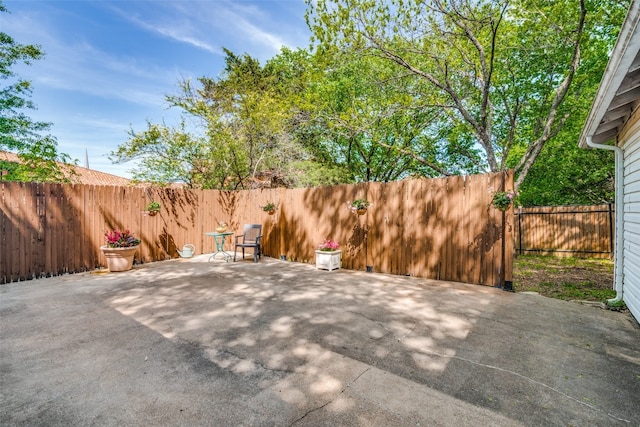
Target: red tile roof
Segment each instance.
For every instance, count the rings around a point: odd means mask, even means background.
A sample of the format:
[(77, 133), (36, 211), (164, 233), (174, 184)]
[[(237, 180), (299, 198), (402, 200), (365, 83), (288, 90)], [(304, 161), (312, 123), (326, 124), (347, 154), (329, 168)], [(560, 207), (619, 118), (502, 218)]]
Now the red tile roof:
[[(60, 164), (63, 169), (67, 170), (71, 168), (75, 170), (76, 175), (72, 176), (71, 179), (72, 183), (98, 185), (125, 186), (132, 185), (131, 180), (126, 178), (78, 166), (65, 164)], [(0, 160), (17, 163), (21, 162), (20, 158), (14, 153), (4, 151), (0, 151)]]

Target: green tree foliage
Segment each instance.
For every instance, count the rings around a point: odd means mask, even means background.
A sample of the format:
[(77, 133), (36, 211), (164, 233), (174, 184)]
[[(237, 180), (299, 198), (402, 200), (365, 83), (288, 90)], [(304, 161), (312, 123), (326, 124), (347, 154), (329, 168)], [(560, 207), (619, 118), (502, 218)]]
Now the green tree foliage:
[(217, 157), (209, 151), (213, 148), (206, 139), (196, 137), (186, 129), (184, 120), (178, 127), (169, 127), (164, 124), (156, 124), (148, 122), (146, 131), (137, 132), (130, 130), (130, 138), (128, 142), (119, 146), (117, 150), (111, 153), (111, 159), (120, 162), (135, 159), (140, 159), (138, 168), (132, 171), (132, 176), (134, 180), (151, 182), (163, 185), (169, 182), (178, 181), (187, 183), (190, 187), (199, 188), (222, 188), (227, 174), (222, 173), (224, 165), (219, 163), (221, 156)]
[(627, 7), (615, 0), (506, 1), (458, 0), (368, 2), (363, 0), (318, 1), (310, 2), (308, 19), (315, 36), (314, 51), (284, 49), (263, 66), (253, 57), (227, 52), (224, 72), (220, 77), (181, 82), (179, 95), (166, 97), (170, 106), (183, 110), (185, 120), (177, 127), (149, 123), (147, 131), (131, 132), (131, 139), (112, 154), (116, 161), (142, 160), (134, 177), (158, 182), (183, 181), (196, 188), (251, 188), (257, 185), (307, 186), (366, 181), (389, 181), (411, 176), (436, 176), (516, 169), (522, 202), (529, 204), (590, 203), (608, 200), (612, 190), (613, 163), (610, 154), (577, 149), (577, 140)]
[(614, 161), (612, 152), (600, 150), (585, 150), (577, 148), (577, 142), (606, 64), (608, 56), (623, 19), (628, 1), (616, 4), (602, 4), (599, 8), (589, 3), (587, 7), (589, 11), (597, 10), (597, 13), (588, 13), (586, 21), (588, 35), (581, 47), (581, 64), (575, 79), (576, 90), (565, 101), (567, 111), (571, 112), (559, 134), (548, 143), (541, 151), (538, 159), (531, 168), (520, 190), (521, 195), (520, 200), (523, 205), (596, 204), (613, 202), (614, 196)]
[(323, 156), (341, 164), (350, 171), (352, 178), (356, 181), (392, 181), (414, 175), (431, 176), (438, 174), (448, 174), (446, 170), (451, 157), (440, 150), (436, 127), (437, 120), (441, 118), (441, 111), (418, 108), (406, 94), (412, 90), (410, 79), (395, 77), (389, 63), (374, 57), (360, 57), (338, 52), (331, 57), (327, 67), (328, 55), (320, 55), (316, 58), (325, 71), (315, 77), (308, 91), (311, 107), (310, 112), (311, 118), (307, 124), (315, 133), (316, 148), (323, 152)]
[[(50, 129), (51, 124), (32, 120), (24, 111), (36, 108), (30, 98), (32, 91), (31, 83), (18, 77), (12, 69), (18, 63), (30, 64), (34, 61), (42, 58), (44, 54), (39, 46), (18, 44), (10, 35), (0, 31), (0, 79), (5, 82), (0, 90), (0, 149), (17, 153), (21, 160), (21, 164), (10, 164), (4, 161), (0, 167), (9, 173), (2, 178), (6, 180), (29, 181), (67, 181), (68, 177), (57, 162), (70, 160), (68, 155), (58, 153), (56, 138), (49, 134), (42, 135)], [(8, 13), (5, 7), (0, 3), (0, 13)], [(65, 170), (72, 172), (72, 167)]]
[(520, 190), (519, 203), (524, 206), (581, 205), (614, 203), (614, 160), (612, 152), (604, 150), (588, 150), (580, 149), (576, 143), (576, 139), (572, 136), (568, 141), (559, 137), (551, 140), (540, 155), (538, 161), (534, 164)]
[[(309, 184), (335, 183), (343, 177), (339, 167), (328, 164), (322, 173), (312, 154), (295, 137), (297, 124), (304, 119), (304, 114), (297, 105), (302, 99), (306, 53), (287, 50), (264, 66), (248, 55), (238, 55), (226, 50), (226, 66), (222, 77), (216, 79), (205, 77), (199, 79), (197, 88), (189, 81), (180, 82), (180, 94), (166, 97), (169, 105), (181, 109), (189, 124), (188, 129), (184, 121), (178, 130), (150, 123), (146, 132), (131, 132), (131, 139), (112, 153), (112, 158), (119, 162), (141, 159), (140, 167), (133, 172), (136, 179), (158, 182), (182, 181), (194, 187), (236, 189), (267, 185), (272, 186), (295, 186)], [(301, 179), (301, 172), (307, 174)]]
[[(614, 202), (614, 164), (613, 153), (603, 150), (586, 150), (578, 148), (577, 142), (589, 111), (614, 42), (623, 20), (628, 2), (618, 2), (587, 3), (586, 27), (589, 33), (581, 45), (581, 64), (575, 79), (575, 88), (565, 101), (565, 111), (570, 112), (561, 131), (545, 145), (522, 185), (520, 191), (520, 202), (526, 206), (534, 206), (572, 204), (601, 204)], [(517, 155), (510, 159), (511, 165)]]
[[(540, 206), (578, 204), (584, 205), (613, 203), (615, 194), (614, 185), (614, 161), (613, 152), (606, 150), (585, 150), (578, 147), (577, 140), (581, 132), (585, 117), (590, 107), (590, 101), (594, 95), (584, 95), (576, 101), (576, 109), (577, 113), (572, 116), (557, 137), (551, 139), (541, 152), (520, 189), (519, 202), (525, 206)], [(589, 91), (594, 90), (597, 85), (589, 86)]]
[(331, 151), (324, 142), (325, 128), (326, 124), (324, 110), (317, 105), (325, 101), (313, 95), (314, 88), (318, 82), (324, 82), (325, 68), (326, 62), (319, 63), (306, 49), (291, 50), (284, 47), (279, 54), (267, 62), (265, 69), (272, 77), (278, 96), (286, 102), (286, 130), (288, 137), (297, 148), (299, 155), (286, 165), (287, 185), (294, 187), (306, 187), (354, 182), (353, 175), (347, 166), (335, 152)]
[[(563, 0), (559, 1), (498, 1), (436, 0), (428, 2), (417, 0), (393, 0), (389, 2), (371, 2), (363, 0), (309, 1), (308, 21), (313, 31), (318, 48), (324, 56), (346, 51), (361, 58), (373, 57), (382, 58), (395, 66), (395, 76), (413, 79), (406, 94), (412, 106), (422, 109), (424, 116), (441, 118), (428, 127), (438, 153), (449, 161), (438, 164), (428, 161), (423, 163), (438, 172), (454, 173), (465, 170), (472, 165), (492, 171), (514, 168), (517, 174), (516, 188), (520, 187), (548, 141), (557, 136), (570, 118), (581, 113), (575, 102), (595, 84), (606, 64), (606, 48), (612, 46), (627, 5), (611, 1)], [(425, 157), (414, 151), (415, 159)], [(434, 166), (447, 166), (442, 172)], [(590, 55), (583, 60), (583, 51)]]

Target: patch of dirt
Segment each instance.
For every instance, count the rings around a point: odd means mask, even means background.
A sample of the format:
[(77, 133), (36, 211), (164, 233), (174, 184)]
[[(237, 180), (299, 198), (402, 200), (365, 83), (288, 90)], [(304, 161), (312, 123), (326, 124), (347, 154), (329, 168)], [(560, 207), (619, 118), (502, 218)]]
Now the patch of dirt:
[(616, 296), (613, 287), (613, 261), (608, 259), (588, 259), (527, 255), (515, 257), (513, 275), (514, 288), (517, 292), (530, 291), (537, 292), (545, 296), (567, 300), (579, 300), (604, 302), (608, 299)]

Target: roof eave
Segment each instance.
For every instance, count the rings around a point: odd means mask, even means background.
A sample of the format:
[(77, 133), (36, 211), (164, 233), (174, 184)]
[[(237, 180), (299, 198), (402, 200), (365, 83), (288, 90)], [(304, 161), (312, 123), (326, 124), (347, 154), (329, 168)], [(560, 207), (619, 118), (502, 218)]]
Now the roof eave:
[(599, 128), (603, 123), (603, 119), (609, 110), (622, 82), (628, 73), (640, 49), (640, 36), (638, 27), (640, 4), (640, 0), (633, 0), (631, 4), (605, 71), (579, 140), (579, 147), (588, 149), (587, 138), (591, 138), (595, 143), (605, 143), (616, 139), (618, 133), (617, 128), (599, 132)]

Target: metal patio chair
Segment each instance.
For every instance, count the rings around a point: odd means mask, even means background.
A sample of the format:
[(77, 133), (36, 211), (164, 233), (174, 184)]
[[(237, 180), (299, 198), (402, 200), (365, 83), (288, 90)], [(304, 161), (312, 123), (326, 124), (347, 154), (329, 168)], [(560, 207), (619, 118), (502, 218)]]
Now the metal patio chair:
[(235, 235), (234, 263), (236, 260), (237, 249), (242, 247), (242, 258), (244, 261), (245, 255), (245, 248), (253, 248), (254, 262), (257, 262), (261, 255), (261, 246), (260, 248), (262, 233), (262, 224), (245, 224), (244, 226), (243, 235)]

